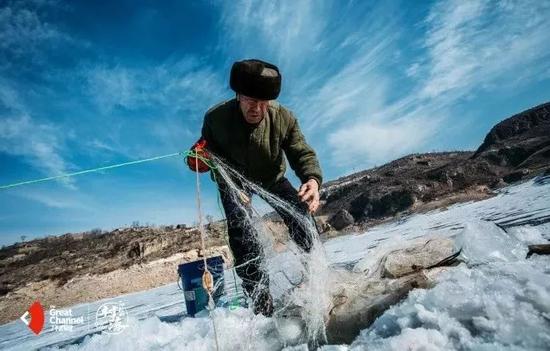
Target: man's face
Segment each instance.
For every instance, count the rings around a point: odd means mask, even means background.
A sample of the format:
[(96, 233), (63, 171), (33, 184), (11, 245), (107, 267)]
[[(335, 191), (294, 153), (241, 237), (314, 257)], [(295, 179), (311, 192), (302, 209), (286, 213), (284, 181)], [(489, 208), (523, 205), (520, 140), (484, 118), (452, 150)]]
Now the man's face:
[(269, 104), (269, 100), (260, 100), (252, 98), (239, 94), (237, 98), (238, 98), (240, 107), (243, 115), (247, 123), (254, 124), (261, 122), (267, 112), (267, 109)]

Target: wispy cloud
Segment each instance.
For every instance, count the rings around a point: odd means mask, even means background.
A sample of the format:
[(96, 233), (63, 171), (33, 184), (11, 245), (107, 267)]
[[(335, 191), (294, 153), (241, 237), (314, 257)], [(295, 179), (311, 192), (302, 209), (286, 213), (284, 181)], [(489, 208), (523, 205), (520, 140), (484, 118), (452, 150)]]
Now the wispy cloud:
[[(377, 163), (425, 148), (438, 133), (443, 121), (452, 118), (452, 109), (460, 99), (505, 82), (511, 86), (543, 76), (550, 65), (550, 48), (547, 43), (550, 23), (547, 19), (550, 3), (538, 1), (510, 1), (506, 2), (445, 0), (436, 2), (420, 19), (416, 29), (424, 35), (418, 39), (403, 31), (406, 9), (398, 2), (385, 2), (383, 6), (350, 2), (339, 7), (335, 14), (330, 3), (305, 1), (288, 4), (283, 3), (242, 1), (223, 7), (222, 30), (230, 39), (223, 46), (228, 53), (237, 52), (274, 59), (292, 78), (284, 81), (283, 92), (287, 92), (290, 106), (299, 116), (306, 134), (313, 135), (319, 148), (329, 152), (332, 165), (346, 169), (356, 160), (370, 160)], [(400, 57), (402, 50), (414, 51), (417, 56)], [(417, 133), (406, 138), (402, 125)], [(383, 135), (396, 141), (385, 140), (378, 135)], [(329, 144), (323, 143), (321, 139), (329, 139)]]
[[(56, 175), (64, 173), (70, 168), (70, 164), (62, 157), (67, 132), (59, 129), (53, 123), (39, 122), (33, 119), (29, 114), (22, 101), (20, 101), (16, 92), (5, 85), (0, 88), (0, 104), (6, 111), (0, 120), (0, 152), (15, 156), (22, 157), (23, 161), (28, 163), (46, 175)], [(68, 180), (61, 180), (64, 184), (72, 186), (72, 183)]]
[[(0, 152), (15, 156), (45, 175), (57, 175), (66, 172), (72, 168), (70, 163), (66, 160), (65, 143), (70, 136), (71, 130), (44, 118), (44, 112), (41, 119), (37, 118), (35, 106), (28, 100), (28, 95), (37, 96), (48, 90), (20, 78), (19, 75), (29, 79), (29, 75), (46, 77), (44, 66), (50, 57), (45, 53), (57, 50), (66, 43), (74, 44), (73, 38), (48, 19), (48, 12), (54, 8), (57, 12), (66, 10), (65, 5), (52, 1), (6, 1), (0, 7), (0, 148)], [(67, 179), (59, 181), (70, 188), (74, 188), (72, 181)], [(48, 107), (40, 106), (40, 111), (48, 110)]]
[(137, 68), (121, 65), (102, 65), (90, 67), (83, 67), (82, 71), (87, 83), (85, 87), (98, 108), (105, 113), (110, 113), (113, 109), (120, 107), (131, 110), (150, 107), (167, 109), (171, 113), (176, 113), (180, 111), (199, 111), (204, 108), (205, 101), (211, 100), (213, 95), (222, 95), (225, 90), (224, 81), (216, 72), (195, 58), (189, 57), (173, 62), (167, 62), (157, 65), (141, 66)]
[(33, 201), (37, 202), (47, 207), (55, 209), (67, 209), (92, 210), (85, 205), (85, 201), (73, 192), (69, 196), (64, 192), (55, 192), (43, 190), (38, 191), (35, 189), (31, 190), (27, 189), (19, 189), (16, 194), (18, 196)]
[(321, 47), (326, 24), (324, 20), (331, 10), (328, 2), (322, 1), (300, 0), (291, 2), (262, 0), (262, 1), (241, 0), (232, 2), (224, 2), (222, 7), (220, 44), (227, 53), (240, 55), (239, 59), (251, 57), (260, 57), (278, 62), (281, 67), (291, 69), (299, 62), (303, 62), (311, 51), (315, 51)]
[[(306, 92), (312, 84), (306, 82), (304, 91), (297, 95), (305, 98), (295, 98), (293, 104), (307, 123), (307, 129), (311, 130), (350, 122), (368, 116), (372, 119), (373, 114), (384, 106), (388, 98), (389, 81), (380, 68), (383, 64), (385, 59), (396, 43), (397, 31), (392, 34), (389, 25), (384, 32), (380, 32), (374, 37), (372, 42), (365, 43), (359, 47), (350, 55), (349, 60), (337, 71), (321, 83), (319, 88), (311, 95)], [(303, 78), (315, 80), (315, 77), (307, 76)], [(317, 69), (322, 70), (322, 66)]]
[[(450, 111), (461, 99), (485, 90), (489, 91), (506, 84), (513, 88), (533, 79), (540, 78), (550, 65), (550, 47), (547, 43), (550, 26), (547, 17), (550, 12), (550, 4), (543, 2), (508, 2), (496, 3), (488, 1), (467, 2), (451, 0), (437, 2), (422, 23), (427, 27), (422, 44), (427, 53), (411, 63), (405, 71), (405, 76), (413, 81), (412, 87), (407, 94), (391, 102), (384, 101), (384, 91), (378, 94), (366, 93), (365, 96), (378, 97), (379, 105), (369, 113), (361, 114), (363, 121), (356, 120), (345, 124), (330, 134), (329, 140), (332, 150), (332, 162), (341, 166), (350, 166), (357, 160), (362, 160), (368, 166), (395, 158), (410, 152), (418, 152), (428, 147), (445, 120), (449, 121), (453, 117)], [(396, 75), (384, 75), (379, 79), (390, 91), (396, 87)], [(353, 82), (354, 76), (344, 76), (336, 78), (338, 82)], [(349, 110), (353, 102), (345, 99), (342, 105)], [(376, 87), (376, 81), (364, 80), (366, 85)], [(335, 98), (336, 107), (342, 98)], [(343, 114), (331, 114), (341, 119)], [(381, 58), (387, 57), (388, 52), (384, 52)], [(361, 107), (354, 110), (361, 113)], [(381, 65), (379, 60), (373, 64)]]
[[(546, 1), (505, 1), (507, 2), (449, 0), (439, 2), (433, 7), (425, 21), (428, 27), (424, 45), (428, 52), (427, 61), (419, 67), (426, 73), (426, 82), (422, 89), (422, 96), (433, 97), (448, 93), (463, 95), (474, 89), (489, 88), (497, 81), (515, 85), (527, 79), (535, 78), (550, 67), (550, 47), (548, 43), (550, 3)], [(414, 63), (410, 69), (416, 68), (419, 63)]]
[[(22, 157), (23, 161), (28, 163), (46, 175), (57, 175), (65, 173), (69, 170), (70, 165), (62, 156), (65, 138), (57, 128), (51, 124), (41, 123), (34, 120), (29, 116), (24, 114), (14, 117), (3, 118), (0, 122), (0, 151), (14, 156)], [(61, 180), (65, 184), (72, 184), (70, 180)]]
[(408, 119), (400, 119), (384, 123), (380, 123), (367, 121), (354, 124), (330, 134), (328, 141), (332, 151), (332, 161), (338, 166), (348, 166), (352, 165), (360, 169), (366, 166), (379, 165), (398, 156), (419, 151), (435, 133), (439, 127), (437, 120), (426, 118), (412, 118)]
[(117, 152), (117, 151), (113, 146), (108, 144), (104, 141), (95, 138), (86, 144), (90, 147), (99, 150), (111, 152)]
[[(40, 62), (44, 62), (44, 58), (40, 54), (40, 50), (48, 46), (56, 46), (61, 42), (68, 42), (72, 41), (71, 37), (47, 21), (44, 17), (45, 9), (53, 6), (53, 2), (49, 1), (9, 1), (2, 7), (0, 7), (0, 56), (3, 62), (1, 68), (5, 69), (16, 60), (35, 63)], [(56, 4), (56, 10), (64, 9), (62, 5)]]
[[(153, 146), (150, 142), (145, 144), (134, 138), (131, 145), (126, 145), (120, 139), (128, 128), (117, 127), (115, 131), (108, 131), (110, 141), (103, 140), (95, 146), (106, 145), (122, 153), (140, 157), (150, 156), (156, 152), (176, 151), (189, 146), (191, 139), (199, 136), (202, 118), (206, 110), (223, 96), (227, 94), (226, 79), (205, 63), (193, 57), (186, 57), (176, 61), (167, 61), (159, 64), (143, 65), (138, 68), (120, 64), (114, 65), (103, 64), (91, 67), (82, 67), (81, 71), (86, 81), (84, 88), (101, 115), (109, 117), (119, 115), (134, 115), (133, 119), (140, 117), (139, 124), (133, 123), (133, 133), (145, 135), (152, 140), (158, 141)], [(125, 126), (130, 121), (125, 119)], [(182, 144), (182, 139), (187, 141)]]

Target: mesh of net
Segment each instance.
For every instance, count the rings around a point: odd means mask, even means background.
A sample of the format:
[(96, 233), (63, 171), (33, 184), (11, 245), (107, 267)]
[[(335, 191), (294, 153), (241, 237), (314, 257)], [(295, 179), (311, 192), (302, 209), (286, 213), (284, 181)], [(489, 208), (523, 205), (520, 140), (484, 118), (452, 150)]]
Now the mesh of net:
[[(310, 343), (321, 343), (326, 341), (325, 322), (332, 305), (332, 296), (335, 294), (333, 280), (342, 278), (330, 269), (324, 248), (316, 228), (315, 223), (311, 217), (297, 210), (294, 206), (245, 178), (237, 171), (216, 155), (211, 155), (216, 165), (216, 176), (221, 177), (227, 186), (227, 190), (233, 201), (237, 204), (244, 215), (241, 225), (246, 228), (246, 232), (257, 237), (249, 239), (255, 240), (261, 248), (260, 257), (252, 258), (261, 262), (260, 266), (269, 282), (260, 282), (259, 286), (269, 284), (271, 292), (277, 296), (275, 305), (274, 316), (290, 316), (299, 317), (305, 324), (306, 337)], [(275, 242), (273, 232), (266, 220), (243, 198), (243, 194), (256, 194), (275, 209), (293, 217), (302, 227), (312, 244), (311, 250), (307, 253), (291, 240), (287, 240), (287, 251), (283, 256), (274, 249)]]

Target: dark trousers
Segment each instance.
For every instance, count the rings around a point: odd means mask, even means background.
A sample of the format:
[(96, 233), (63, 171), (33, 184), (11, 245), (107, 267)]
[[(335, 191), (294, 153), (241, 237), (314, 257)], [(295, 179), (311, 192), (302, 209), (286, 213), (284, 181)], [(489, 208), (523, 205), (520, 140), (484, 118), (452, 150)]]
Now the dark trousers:
[[(259, 282), (263, 280), (263, 282), (268, 283), (267, 279), (262, 271), (260, 267), (262, 256), (261, 248), (256, 239), (257, 237), (255, 230), (245, 219), (247, 214), (245, 211), (252, 211), (248, 205), (240, 206), (232, 197), (224, 184), (218, 184), (222, 202), (227, 220), (229, 243), (231, 249), (235, 260), (236, 272), (243, 281), (243, 287), (251, 297)], [(307, 206), (299, 200), (296, 190), (286, 178), (283, 178), (267, 190), (294, 206), (296, 210), (303, 214), (307, 214)], [(307, 234), (303, 225), (295, 220), (295, 218), (287, 214), (282, 210), (275, 208), (289, 230), (290, 237), (305, 251), (309, 252), (312, 245), (311, 240)], [(253, 194), (245, 194), (250, 197)], [(266, 285), (262, 287), (266, 290)]]

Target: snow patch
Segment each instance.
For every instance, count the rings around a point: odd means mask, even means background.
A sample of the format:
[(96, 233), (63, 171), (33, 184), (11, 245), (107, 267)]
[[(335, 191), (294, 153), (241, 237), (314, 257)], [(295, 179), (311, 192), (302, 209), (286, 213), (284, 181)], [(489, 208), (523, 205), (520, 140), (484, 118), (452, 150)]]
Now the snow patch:
[(443, 274), (437, 286), (428, 290), (413, 290), (405, 301), (387, 311), (368, 330), (364, 330), (351, 346), (349, 350), (360, 350), (368, 346), (369, 350), (457, 350), (472, 349), (495, 350), (545, 350), (550, 344), (550, 280), (548, 276), (550, 272), (550, 259), (541, 257), (531, 260), (524, 260), (520, 262), (494, 262), (473, 268), (469, 268), (464, 264)]

